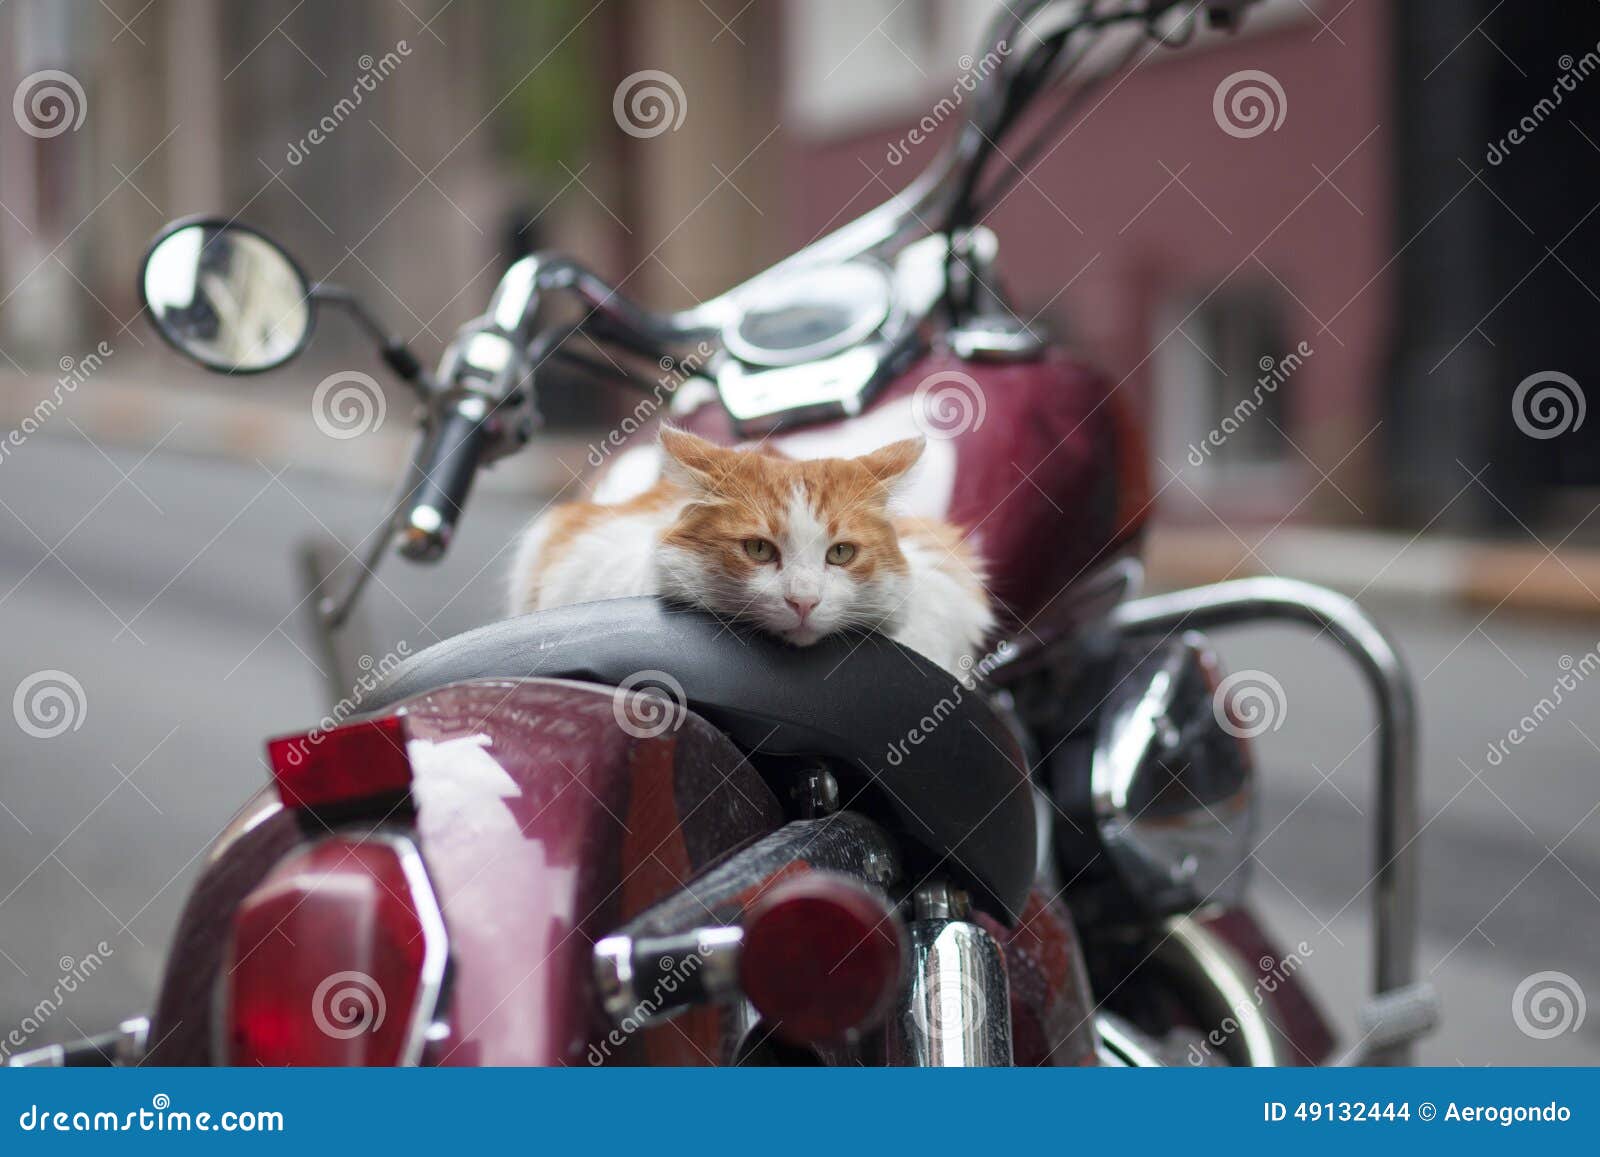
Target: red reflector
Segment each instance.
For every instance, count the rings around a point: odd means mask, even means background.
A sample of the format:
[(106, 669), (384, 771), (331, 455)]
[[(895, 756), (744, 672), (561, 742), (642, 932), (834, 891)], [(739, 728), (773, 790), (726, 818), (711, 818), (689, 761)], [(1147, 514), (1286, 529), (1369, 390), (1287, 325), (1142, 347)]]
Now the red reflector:
[(904, 967), (905, 939), (899, 922), (878, 896), (845, 877), (814, 871), (773, 888), (746, 911), (740, 967), (741, 987), (750, 1001), (782, 1037), (804, 1043), (833, 1042), (876, 1025), (899, 992)]
[(415, 1064), (420, 1056), (423, 1032), (434, 1015), (446, 949), (437, 906), (414, 848), (404, 839), (380, 837), (358, 842), (341, 838), (326, 840), (280, 864), (240, 905), (221, 975), (228, 1065), (327, 1066)]
[(413, 780), (407, 748), (407, 731), (404, 716), (392, 715), (342, 725), (326, 731), (314, 731), (268, 740), (267, 753), (282, 803), (289, 808), (315, 808), (406, 792)]

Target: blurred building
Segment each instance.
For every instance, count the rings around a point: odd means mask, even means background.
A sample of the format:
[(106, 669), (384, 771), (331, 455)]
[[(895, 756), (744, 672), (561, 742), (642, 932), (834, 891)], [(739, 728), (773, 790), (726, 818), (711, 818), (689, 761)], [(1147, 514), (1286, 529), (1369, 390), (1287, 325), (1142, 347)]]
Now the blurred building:
[[(1055, 322), (1141, 400), (1150, 417), (1164, 514), (1214, 523), (1211, 514), (1480, 530), (1527, 520), (1566, 532), (1600, 503), (1600, 423), (1577, 425), (1550, 439), (1527, 436), (1512, 409), (1517, 386), (1531, 375), (1555, 370), (1591, 387), (1598, 377), (1586, 324), (1600, 301), (1595, 202), (1600, 163), (1599, 13), (1587, 5), (1266, 1), (1236, 37), (1201, 37), (1180, 51), (1137, 51), (1131, 72), (1097, 98), (992, 216), (1022, 312)], [(980, 53), (966, 4), (899, 6), (892, 0), (826, 0), (792, 6), (785, 82), (791, 116), (789, 171), (802, 238), (860, 210), (925, 165), (955, 119), (933, 116), (933, 143), (907, 146)], [(1282, 122), (1253, 132), (1224, 132), (1218, 96), (1253, 84)], [(1222, 446), (1208, 451), (1206, 436), (1246, 398), (1260, 404)], [(1526, 123), (1541, 125), (1510, 157), (1490, 148)], [(1292, 364), (1300, 342), (1315, 352)]]
[[(1600, 300), (1589, 192), (1600, 173), (1600, 84), (1585, 71), (1600, 42), (1600, 15), (1590, 5), (1516, 5), (1264, 0), (1239, 36), (1200, 35), (1182, 51), (1148, 44), (1024, 174), (990, 217), (1019, 311), (1068, 335), (1147, 413), (1167, 518), (1372, 522), (1482, 530), (1517, 521), (1575, 527), (1594, 503), (1598, 419), (1546, 440), (1514, 421), (1514, 392), (1531, 375), (1554, 370), (1590, 382), (1586, 315)], [(987, 0), (580, 0), (305, 4), (284, 0), (14, 0), (0, 10), (0, 91), (52, 70), (77, 79), (90, 116), (64, 135), (31, 136), (0, 118), (0, 350), (30, 369), (128, 324), (137, 310), (131, 279), (145, 240), (165, 218), (221, 207), (282, 238), (317, 275), (353, 284), (428, 356), (485, 300), (500, 269), (536, 244), (578, 253), (643, 300), (677, 305), (715, 292), (882, 200), (930, 162), (957, 123), (972, 79), (984, 71)], [(626, 132), (613, 110), (625, 81), (646, 69), (666, 74), (679, 89), (682, 117), (664, 132)], [(557, 420), (595, 421), (607, 399), (551, 398)], [(317, 357), (348, 357), (358, 345), (340, 329), (318, 340)], [(1510, 146), (1506, 134), (1531, 117), (1537, 129)], [(1241, 411), (1225, 439), (1208, 437)]]
[[(1053, 326), (1102, 365), (1148, 415), (1163, 512), (1211, 521), (1206, 508), (1270, 522), (1289, 514), (1353, 520), (1374, 507), (1382, 440), (1365, 436), (1381, 418), (1380, 382), (1393, 310), (1388, 261), (1393, 194), (1386, 120), (1388, 95), (1388, 6), (1357, 2), (1319, 39), (1317, 5), (1265, 4), (1240, 36), (1199, 35), (1182, 50), (1134, 45), (1130, 73), (1111, 80), (999, 206), (988, 222), (1000, 234), (1003, 266), (1023, 317)], [(833, 90), (830, 98), (796, 98), (806, 122), (791, 172), (809, 190), (805, 228), (820, 228), (838, 207), (824, 190), (854, 189), (862, 206), (927, 165), (956, 118), (937, 125), (930, 143), (913, 144), (910, 132), (980, 51), (975, 33), (952, 18), (919, 41), (880, 33), (866, 38), (849, 61), (859, 85), (848, 97), (829, 84), (830, 61), (849, 49), (851, 30), (836, 23), (835, 10), (851, 9), (864, 28), (906, 17), (894, 4), (840, 2), (800, 5), (808, 31), (788, 83), (797, 93)], [(1245, 136), (1224, 132), (1212, 107), (1220, 84), (1243, 69), (1266, 75), (1258, 112), (1282, 125)], [(1247, 397), (1261, 407), (1213, 446), (1207, 436)], [(1333, 474), (1353, 505), (1329, 487), (1306, 496), (1321, 469)], [(1255, 387), (1286, 359), (1290, 373), (1268, 393)]]
[[(0, 222), (0, 274), (8, 288), (27, 282), (0, 313), (0, 343), (30, 352), (69, 350), (111, 319), (128, 319), (137, 309), (132, 276), (144, 245), (163, 221), (197, 211), (240, 215), (306, 257), (311, 274), (357, 283), (410, 334), (440, 334), (437, 312), (485, 261), (509, 196), (510, 166), (502, 162), (492, 132), (471, 130), (495, 98), (484, 45), (492, 39), (487, 6), (460, 4), (436, 30), (398, 4), (295, 5), (229, 0), (162, 0), (146, 5), (20, 0), (0, 11), (0, 88), (41, 102), (29, 116), (32, 133), (8, 119), (0, 133), (0, 198), (10, 210)], [(68, 130), (50, 120), (52, 98), (82, 112), (82, 125)]]

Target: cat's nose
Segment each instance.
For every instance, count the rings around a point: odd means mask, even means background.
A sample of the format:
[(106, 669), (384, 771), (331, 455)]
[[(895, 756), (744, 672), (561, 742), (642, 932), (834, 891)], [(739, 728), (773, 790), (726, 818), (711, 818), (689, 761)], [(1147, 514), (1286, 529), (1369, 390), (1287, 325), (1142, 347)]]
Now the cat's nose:
[(816, 596), (786, 596), (786, 602), (796, 613), (801, 623), (804, 623), (808, 615), (816, 606), (821, 599)]

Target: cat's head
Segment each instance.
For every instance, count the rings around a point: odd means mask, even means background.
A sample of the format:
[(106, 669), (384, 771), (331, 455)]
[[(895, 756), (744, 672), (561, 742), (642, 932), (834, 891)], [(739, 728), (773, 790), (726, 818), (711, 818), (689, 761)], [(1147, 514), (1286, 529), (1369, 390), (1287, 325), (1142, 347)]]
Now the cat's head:
[(857, 458), (797, 461), (765, 453), (722, 448), (678, 430), (664, 429), (661, 436), (665, 473), (691, 498), (661, 541), (656, 555), (661, 594), (755, 624), (801, 647), (843, 629), (890, 629), (899, 619), (908, 589), (908, 567), (887, 507), (895, 484), (917, 461), (923, 450), (922, 438), (896, 442)]

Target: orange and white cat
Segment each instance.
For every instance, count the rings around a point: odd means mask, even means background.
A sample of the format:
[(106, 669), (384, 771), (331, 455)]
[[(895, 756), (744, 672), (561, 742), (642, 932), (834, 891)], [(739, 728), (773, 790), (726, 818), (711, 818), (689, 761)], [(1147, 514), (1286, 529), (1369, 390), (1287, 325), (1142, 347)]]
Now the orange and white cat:
[(896, 485), (922, 456), (923, 439), (896, 442), (854, 459), (791, 460), (758, 450), (729, 450), (669, 427), (661, 432), (662, 472), (658, 482), (636, 497), (617, 503), (576, 502), (552, 508), (534, 521), (521, 542), (512, 576), (512, 614), (602, 599), (650, 595), (747, 622), (801, 647), (846, 629), (879, 631), (965, 679), (995, 621), (976, 560), (954, 526), (893, 515), (890, 506)]

